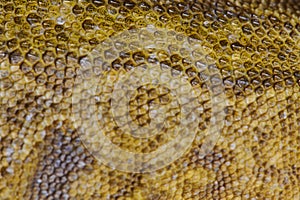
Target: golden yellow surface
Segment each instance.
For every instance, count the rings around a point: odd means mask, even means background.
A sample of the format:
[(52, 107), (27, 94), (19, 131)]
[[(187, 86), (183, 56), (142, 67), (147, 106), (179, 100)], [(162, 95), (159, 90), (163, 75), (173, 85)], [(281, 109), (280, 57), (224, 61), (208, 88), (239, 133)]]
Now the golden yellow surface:
[[(154, 1), (86, 0), (81, 1), (37, 0), (0, 0), (0, 189), (0, 199), (135, 199), (139, 200), (224, 199), (249, 199), (253, 200), (270, 199), (300, 200), (300, 58), (300, 2), (290, 0), (238, 0), (212, 1), (208, 0), (184, 1)], [(213, 149), (204, 157), (199, 156), (199, 150), (204, 141), (196, 138), (188, 152), (173, 163), (157, 171), (145, 173), (133, 173), (114, 170), (102, 164), (89, 153), (82, 144), (72, 120), (72, 95), (78, 71), (81, 67), (80, 61), (104, 40), (126, 30), (143, 28), (150, 24), (155, 27), (174, 31), (198, 42), (207, 53), (204, 61), (220, 71), (228, 105), (224, 111), (226, 115), (219, 139)], [(106, 77), (113, 77), (121, 71), (126, 72), (142, 63), (155, 63), (172, 69), (176, 73), (185, 74), (193, 88), (201, 91), (203, 111), (197, 134), (206, 133), (211, 124), (210, 117), (211, 107), (208, 88), (197, 67), (181, 54), (171, 54), (157, 49), (153, 52), (141, 51), (133, 51), (121, 56), (108, 66)], [(148, 98), (162, 104), (167, 102), (168, 94), (164, 89), (146, 85), (131, 102), (132, 118), (141, 126), (147, 125), (148, 117)], [(147, 140), (136, 140), (114, 129), (106, 134), (114, 143), (125, 149), (140, 152), (149, 152), (170, 139), (162, 134), (158, 137)], [(169, 121), (176, 124), (176, 117)], [(107, 79), (113, 83), (114, 79)]]

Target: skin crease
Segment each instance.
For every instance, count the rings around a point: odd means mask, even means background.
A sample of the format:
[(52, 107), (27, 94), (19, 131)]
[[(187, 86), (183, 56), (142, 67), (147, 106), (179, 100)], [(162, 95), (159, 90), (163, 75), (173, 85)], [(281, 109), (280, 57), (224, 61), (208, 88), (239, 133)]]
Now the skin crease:
[[(261, 0), (213, 1), (206, 0), (192, 1), (138, 1), (100, 0), (80, 1), (6, 0), (0, 2), (0, 105), (0, 199), (145, 199), (149, 200), (164, 199), (257, 199), (300, 199), (300, 95), (299, 91), (300, 81), (299, 57), (300, 53), (300, 2), (291, 0), (265, 1)], [(159, 28), (176, 31), (198, 41), (206, 52), (205, 62), (216, 67), (221, 75), (228, 104), (225, 109), (226, 115), (220, 137), (213, 149), (204, 157), (199, 156), (199, 150), (204, 141), (200, 139), (194, 141), (188, 152), (170, 165), (151, 173), (130, 173), (114, 170), (100, 163), (85, 148), (72, 121), (72, 94), (81, 59), (94, 49), (100, 42), (125, 30), (145, 27), (150, 24)], [(209, 92), (195, 65), (189, 63), (182, 55), (166, 54), (157, 50), (153, 59), (147, 51), (132, 51), (129, 56), (120, 56), (105, 73), (105, 77), (115, 77), (122, 70), (128, 71), (137, 66), (140, 60), (145, 63), (154, 62), (170, 67), (179, 73), (187, 75), (192, 86), (199, 89), (203, 97), (200, 101), (204, 109), (199, 126), (198, 134), (207, 133), (211, 108), (210, 101), (205, 97)], [(127, 150), (142, 152), (152, 151), (169, 139), (162, 136), (149, 140), (135, 140), (115, 130), (106, 135), (116, 144)], [(146, 86), (147, 93), (154, 92), (154, 100), (161, 101), (162, 94), (151, 86)], [(133, 112), (136, 122), (142, 124), (147, 115), (138, 116)], [(141, 106), (138, 100), (132, 99), (133, 105)], [(108, 78), (108, 82), (115, 82)]]

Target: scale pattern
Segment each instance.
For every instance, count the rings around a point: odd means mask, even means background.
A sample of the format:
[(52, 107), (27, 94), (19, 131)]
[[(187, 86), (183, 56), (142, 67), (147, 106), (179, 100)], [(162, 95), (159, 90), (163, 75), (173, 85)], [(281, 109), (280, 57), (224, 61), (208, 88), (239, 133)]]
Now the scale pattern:
[[(300, 199), (300, 91), (300, 3), (296, 0), (197, 0), (193, 1), (137, 0), (62, 0), (0, 0), (0, 179), (0, 199), (144, 199), (149, 200), (168, 199), (287, 199)], [(225, 110), (226, 115), (220, 138), (213, 150), (204, 157), (198, 155), (203, 140), (196, 140), (188, 152), (169, 166), (151, 173), (127, 173), (114, 170), (98, 162), (83, 146), (71, 118), (72, 94), (78, 72), (82, 65), (82, 59), (104, 40), (125, 30), (143, 28), (150, 24), (155, 27), (173, 30), (199, 42), (207, 53), (204, 61), (220, 71), (228, 104)], [(107, 81), (114, 83), (114, 78), (120, 71), (127, 72), (143, 63), (155, 63), (171, 69), (176, 73), (187, 75), (192, 86), (201, 90), (201, 101), (204, 112), (200, 115), (199, 134), (208, 130), (211, 108), (208, 89), (203, 78), (195, 65), (182, 54), (170, 54), (159, 50), (154, 53), (145, 51), (135, 51), (121, 55), (107, 67)], [(149, 100), (167, 105), (169, 92), (165, 89), (147, 85), (138, 90), (136, 96), (131, 100), (132, 118), (142, 126), (148, 124)], [(136, 140), (116, 131), (107, 135), (113, 142), (125, 149), (142, 152), (149, 152), (171, 139), (161, 134), (157, 138), (145, 140)], [(171, 128), (176, 122), (176, 109), (173, 118), (169, 119)]]

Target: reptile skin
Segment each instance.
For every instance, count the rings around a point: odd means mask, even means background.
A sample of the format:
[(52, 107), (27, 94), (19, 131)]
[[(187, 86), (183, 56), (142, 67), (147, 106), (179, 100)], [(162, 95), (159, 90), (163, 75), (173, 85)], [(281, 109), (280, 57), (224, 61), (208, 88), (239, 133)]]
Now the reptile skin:
[[(76, 199), (160, 200), (241, 199), (258, 200), (265, 199), (300, 200), (300, 13), (300, 2), (296, 0), (173, 0), (126, 1), (116, 0), (0, 0), (0, 184), (0, 199)], [(226, 101), (224, 124), (220, 132), (220, 137), (212, 149), (204, 156), (199, 156), (199, 150), (204, 141), (196, 139), (186, 153), (174, 162), (156, 171), (144, 173), (124, 172), (113, 169), (101, 163), (83, 145), (72, 117), (72, 98), (77, 77), (82, 66), (82, 60), (105, 40), (127, 30), (140, 29), (149, 26), (167, 30), (172, 30), (197, 42), (207, 52), (203, 62), (216, 69), (220, 75)], [(171, 68), (172, 72), (186, 75), (191, 86), (201, 92), (200, 102), (203, 110), (197, 130), (198, 135), (206, 133), (211, 125), (211, 112), (210, 91), (196, 65), (182, 54), (170, 53), (157, 49), (152, 52), (144, 50), (136, 50), (120, 55), (106, 67), (106, 80), (112, 84), (120, 71), (127, 73), (142, 63), (154, 63), (162, 67)], [(132, 98), (130, 105), (135, 112), (130, 113), (132, 117), (139, 126), (147, 126), (149, 110), (149, 98), (159, 103), (167, 103), (169, 93), (162, 88), (147, 85), (138, 91), (136, 97)], [(110, 132), (106, 133), (113, 143), (127, 150), (139, 152), (150, 152), (170, 139), (162, 133), (155, 138), (138, 140), (119, 133), (119, 129), (111, 128)], [(176, 117), (169, 119), (171, 129), (173, 121), (176, 126)], [(107, 130), (112, 125), (106, 124)]]

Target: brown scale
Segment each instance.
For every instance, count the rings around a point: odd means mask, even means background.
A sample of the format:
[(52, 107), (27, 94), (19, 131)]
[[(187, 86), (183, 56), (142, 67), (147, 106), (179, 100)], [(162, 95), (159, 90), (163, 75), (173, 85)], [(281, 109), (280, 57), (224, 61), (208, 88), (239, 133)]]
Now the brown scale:
[[(85, 168), (93, 162), (93, 158), (87, 153), (74, 129), (70, 126), (70, 122), (66, 121), (55, 121), (53, 125), (46, 128), (45, 144), (43, 144), (40, 161), (32, 184), (28, 189), (30, 195), (30, 199), (65, 199), (69, 198), (68, 192), (70, 188), (69, 183), (77, 180), (77, 171)], [(41, 148), (41, 145), (36, 147)]]

